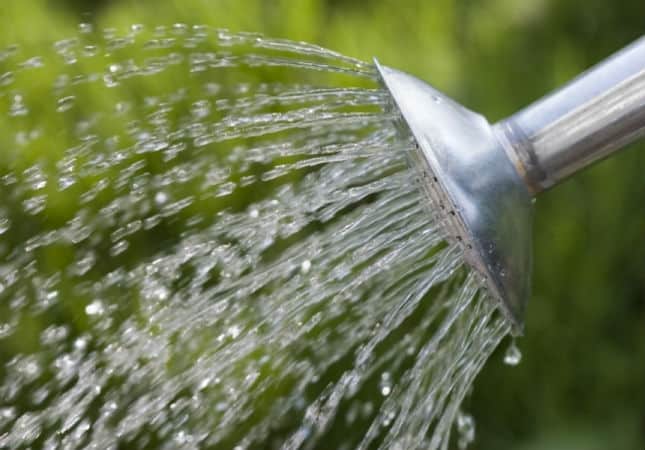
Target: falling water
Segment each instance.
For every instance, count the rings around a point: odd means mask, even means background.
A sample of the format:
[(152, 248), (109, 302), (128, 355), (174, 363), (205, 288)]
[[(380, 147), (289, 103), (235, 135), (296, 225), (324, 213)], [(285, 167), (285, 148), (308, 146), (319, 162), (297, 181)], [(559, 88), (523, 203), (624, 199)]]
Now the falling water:
[(57, 42), (45, 56), (29, 56), (16, 45), (0, 51), (0, 137), (2, 144), (0, 167), (0, 447), (7, 448), (317, 448), (447, 449), (452, 431), (462, 449), (474, 439), (474, 419), (459, 409), (477, 373), (509, 329), (473, 274), (462, 265), (459, 249), (443, 239), (441, 226), (428, 207), (406, 162), (415, 145), (395, 131), (387, 93), (379, 89), (372, 66), (312, 45), (181, 24), (149, 30), (136, 24), (124, 35), (82, 24), (77, 37)]

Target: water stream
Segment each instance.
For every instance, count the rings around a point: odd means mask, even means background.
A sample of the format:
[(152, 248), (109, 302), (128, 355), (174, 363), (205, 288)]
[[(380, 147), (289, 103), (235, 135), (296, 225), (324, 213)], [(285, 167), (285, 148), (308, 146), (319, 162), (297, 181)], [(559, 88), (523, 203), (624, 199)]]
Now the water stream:
[(379, 88), (373, 66), (312, 45), (181, 24), (149, 30), (136, 24), (125, 33), (81, 25), (77, 36), (54, 44), (51, 53), (33, 56), (16, 46), (0, 51), (0, 349), (0, 448), (196, 448), (447, 449), (453, 440), (462, 449), (474, 439), (474, 421), (459, 408), (480, 368), (510, 329), (473, 275), (462, 264), (459, 249), (444, 240), (439, 222), (418, 188), (406, 154), (415, 151), (411, 139), (396, 132), (387, 94)]

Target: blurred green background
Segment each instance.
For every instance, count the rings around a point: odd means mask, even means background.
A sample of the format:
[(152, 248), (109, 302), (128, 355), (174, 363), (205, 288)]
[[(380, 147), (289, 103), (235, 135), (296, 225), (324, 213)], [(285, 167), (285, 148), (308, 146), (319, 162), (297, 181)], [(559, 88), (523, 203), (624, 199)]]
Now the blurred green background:
[[(525, 357), (516, 369), (501, 364), (504, 344), (483, 371), (465, 407), (477, 419), (477, 439), (472, 449), (556, 450), (635, 449), (645, 447), (645, 201), (645, 148), (642, 142), (543, 195), (536, 205), (534, 291), (527, 316), (526, 335), (519, 343)], [(52, 41), (75, 34), (80, 21), (125, 28), (134, 23), (157, 25), (178, 22), (219, 26), (242, 31), (259, 31), (275, 37), (309, 41), (367, 61), (377, 55), (382, 62), (417, 75), (494, 121), (532, 101), (641, 35), (645, 18), (642, 0), (624, 0), (620, 2), (559, 0), (209, 0), (144, 1), (122, 0), (24, 0), (0, 5), (0, 45), (16, 43), (50, 52)]]

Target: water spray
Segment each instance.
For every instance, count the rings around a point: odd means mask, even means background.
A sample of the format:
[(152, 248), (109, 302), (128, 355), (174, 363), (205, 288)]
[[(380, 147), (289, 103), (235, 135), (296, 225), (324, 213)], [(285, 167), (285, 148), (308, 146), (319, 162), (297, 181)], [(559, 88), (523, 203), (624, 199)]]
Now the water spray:
[(443, 217), (447, 234), (461, 245), (466, 262), (483, 276), (490, 293), (500, 301), (501, 309), (513, 324), (516, 335), (522, 333), (524, 312), (530, 295), (532, 257), (531, 232), (534, 197), (575, 173), (645, 135), (645, 36), (613, 55), (560, 88), (511, 116), (492, 125), (481, 115), (469, 110), (421, 80), (403, 72), (376, 64), (382, 79), (402, 117), (402, 128), (411, 132), (418, 146), (415, 159), (422, 172), (422, 186)]

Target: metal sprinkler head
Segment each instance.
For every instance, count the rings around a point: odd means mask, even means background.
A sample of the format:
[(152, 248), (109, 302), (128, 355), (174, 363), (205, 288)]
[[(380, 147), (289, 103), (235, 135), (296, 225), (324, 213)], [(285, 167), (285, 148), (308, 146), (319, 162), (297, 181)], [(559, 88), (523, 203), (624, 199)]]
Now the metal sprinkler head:
[(483, 277), (490, 294), (500, 302), (501, 308), (512, 324), (515, 335), (522, 333), (524, 315), (531, 288), (533, 197), (587, 166), (645, 135), (645, 38), (641, 38), (564, 86), (508, 118), (492, 125), (482, 116), (466, 108), (414, 76), (375, 63), (384, 86), (391, 94), (394, 105), (401, 114), (402, 128), (413, 136), (418, 147), (413, 157), (422, 174), (422, 185), (435, 209), (439, 210), (447, 235), (461, 246), (465, 261)]
[(519, 333), (522, 328), (522, 318), (530, 292), (532, 251), (531, 241), (532, 203), (530, 194), (499, 141), (493, 129), (484, 117), (465, 108), (424, 82), (411, 75), (377, 64), (377, 68), (402, 117), (418, 146), (415, 162), (422, 171), (422, 185), (443, 217), (447, 235), (461, 246), (465, 260), (484, 277), (490, 293), (499, 300), (503, 310)]

